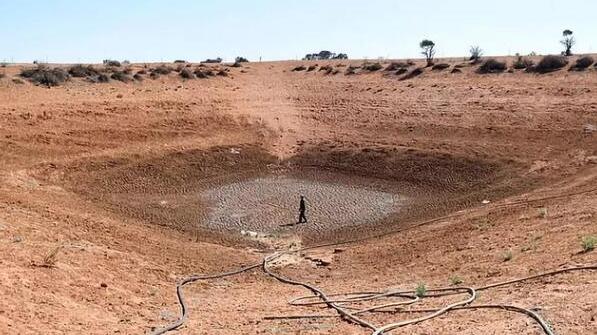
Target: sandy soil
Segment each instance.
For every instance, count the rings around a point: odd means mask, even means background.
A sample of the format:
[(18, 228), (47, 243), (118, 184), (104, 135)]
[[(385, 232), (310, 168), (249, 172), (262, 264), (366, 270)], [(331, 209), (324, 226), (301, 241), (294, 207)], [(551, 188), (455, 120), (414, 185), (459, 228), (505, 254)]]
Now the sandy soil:
[[(480, 76), (467, 66), (459, 73), (426, 71), (415, 79), (400, 81), (398, 76), (384, 72), (328, 75), (321, 71), (294, 72), (290, 69), (307, 62), (250, 63), (230, 70), (230, 76), (183, 81), (174, 74), (139, 83), (92, 84), (78, 78), (52, 89), (13, 82), (21, 68), (10, 66), (2, 70), (0, 84), (0, 333), (16, 334), (143, 333), (177, 319), (178, 311), (174, 284), (191, 273), (216, 273), (259, 261), (273, 249), (373, 235), (412, 226), (425, 220), (452, 214), (447, 218), (380, 238), (307, 252), (285, 259), (276, 271), (319, 286), (327, 292), (381, 290), (391, 287), (411, 289), (424, 282), (429, 288), (450, 285), (450, 278), (459, 277), (465, 285), (481, 285), (571, 265), (597, 263), (596, 252), (581, 253), (580, 238), (597, 234), (597, 132), (597, 71), (569, 72), (564, 70), (543, 75), (519, 72)], [(307, 170), (335, 182), (406, 194), (417, 202), (378, 224), (292, 235), (290, 240), (260, 242), (197, 225), (197, 218), (211, 213), (208, 204), (196, 194), (236, 181), (283, 172), (296, 173)], [(194, 283), (185, 289), (191, 315), (178, 334), (370, 334), (369, 330), (337, 319), (265, 320), (264, 316), (331, 313), (318, 307), (290, 307), (287, 300), (310, 293), (299, 287), (285, 285), (256, 270), (235, 277)], [(508, 303), (538, 309), (559, 334), (597, 334), (597, 278), (593, 272), (575, 272), (483, 292), (479, 302)], [(456, 311), (393, 333), (424, 334), (541, 334), (539, 327), (523, 316), (499, 310)], [(378, 325), (408, 317), (402, 314), (373, 314), (366, 317)], [(335, 61), (328, 64), (340, 70), (363, 61)], [(312, 260), (325, 258), (325, 266)]]

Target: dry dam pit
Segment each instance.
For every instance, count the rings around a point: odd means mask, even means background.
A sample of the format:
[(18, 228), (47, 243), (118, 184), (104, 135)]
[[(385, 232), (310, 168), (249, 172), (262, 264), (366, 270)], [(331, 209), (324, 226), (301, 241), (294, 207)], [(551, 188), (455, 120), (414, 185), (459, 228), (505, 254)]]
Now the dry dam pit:
[[(493, 201), (532, 187), (532, 180), (521, 177), (519, 166), (488, 162), (428, 152), (379, 148), (375, 150), (336, 150), (329, 148), (312, 148), (286, 160), (280, 160), (259, 146), (248, 145), (179, 151), (148, 157), (143, 156), (80, 161), (64, 167), (66, 174), (52, 166), (48, 171), (40, 170), (39, 178), (61, 179), (64, 186), (117, 216), (125, 224), (131, 219), (183, 231), (195, 240), (232, 245), (249, 243), (254, 234), (282, 237), (294, 235), (306, 245), (371, 236), (462, 209), (481, 205), (485, 198)], [(300, 194), (306, 196), (308, 224), (297, 224)]]
[[(245, 235), (287, 233), (290, 229), (302, 233), (307, 232), (322, 235), (327, 231), (371, 224), (381, 221), (400, 210), (406, 201), (406, 197), (400, 195), (363, 186), (329, 182), (312, 179), (300, 179), (294, 176), (278, 175), (271, 175), (231, 183), (212, 188), (202, 193), (202, 197), (207, 205), (207, 214), (202, 220), (202, 225), (209, 229), (241, 233)], [(298, 224), (298, 208), (300, 195), (305, 196), (307, 207), (307, 224)]]

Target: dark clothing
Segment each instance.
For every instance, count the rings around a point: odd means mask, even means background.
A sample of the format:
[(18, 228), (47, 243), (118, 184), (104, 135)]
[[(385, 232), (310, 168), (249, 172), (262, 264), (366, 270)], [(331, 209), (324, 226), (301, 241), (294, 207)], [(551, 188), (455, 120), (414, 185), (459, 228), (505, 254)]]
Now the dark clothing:
[(301, 198), (299, 206), (299, 218), (298, 223), (306, 223), (307, 221), (305, 214), (306, 208), (304, 198)]

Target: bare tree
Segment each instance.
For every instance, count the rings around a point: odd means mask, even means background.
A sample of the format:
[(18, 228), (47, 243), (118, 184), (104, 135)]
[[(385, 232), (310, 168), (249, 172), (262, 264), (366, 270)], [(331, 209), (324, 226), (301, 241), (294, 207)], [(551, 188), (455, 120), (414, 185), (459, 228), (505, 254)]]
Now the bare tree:
[(573, 33), (571, 30), (567, 29), (562, 32), (563, 38), (560, 42), (565, 48), (565, 50), (561, 53), (566, 56), (571, 56), (572, 54), (571, 49), (574, 45), (575, 44), (575, 40), (573, 36), (572, 37)]
[(469, 51), (471, 55), (469, 59), (473, 63), (475, 64), (479, 62), (480, 61), (483, 54), (483, 50), (478, 46), (471, 46)]
[(422, 50), (421, 55), (422, 53), (425, 57), (427, 62), (427, 66), (429, 66), (433, 65), (433, 60), (435, 53), (435, 44), (434, 42), (430, 40), (425, 39), (420, 42), (420, 47)]

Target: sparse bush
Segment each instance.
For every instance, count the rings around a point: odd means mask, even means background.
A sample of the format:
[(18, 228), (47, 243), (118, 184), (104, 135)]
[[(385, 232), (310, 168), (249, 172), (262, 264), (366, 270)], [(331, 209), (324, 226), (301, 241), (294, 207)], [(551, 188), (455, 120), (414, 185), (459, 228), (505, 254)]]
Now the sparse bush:
[(426, 285), (423, 283), (419, 283), (416, 288), (415, 291), (416, 296), (422, 298), (420, 297), (424, 297), (426, 295), (427, 291)]
[(356, 70), (360, 67), (350, 66), (348, 66), (345, 72), (345, 75), (352, 75), (356, 74)]
[(407, 68), (400, 68), (394, 73), (397, 75), (401, 75), (409, 71), (408, 70)]
[(136, 73), (133, 77), (134, 80), (138, 81), (142, 81), (144, 80), (143, 76), (138, 73)]
[(142, 75), (148, 74), (146, 73), (148, 72), (144, 69), (142, 69), (138, 71), (137, 74)]
[(117, 67), (120, 67), (121, 65), (121, 63), (119, 61), (115, 60), (106, 59), (102, 61), (105, 66)]
[(239, 56), (235, 58), (235, 63), (238, 63), (249, 62), (248, 59), (240, 56)]
[(93, 76), (97, 75), (100, 73), (91, 65), (86, 66), (79, 64), (73, 66), (69, 68), (68, 73), (73, 77), (80, 77), (78, 78)]
[(226, 77), (228, 76), (228, 73), (227, 72), (223, 70), (219, 70), (216, 74), (216, 75)]
[(512, 260), (513, 256), (513, 254), (511, 250), (506, 251), (503, 255), (503, 260), (504, 262), (508, 262), (508, 261)]
[(451, 276), (450, 276), (449, 280), (451, 284), (451, 285), (456, 286), (454, 285), (459, 285), (463, 283), (463, 281), (459, 276), (455, 275)]
[(318, 65), (316, 64), (314, 65), (312, 65), (307, 68), (307, 72), (310, 72), (315, 70), (316, 68), (317, 70)]
[(187, 63), (187, 61), (185, 60), (174, 60), (174, 62), (172, 63), (178, 64), (183, 63)]
[(407, 73), (402, 77), (398, 80), (402, 80), (400, 81), (411, 79), (420, 75), (424, 72), (423, 69), (423, 68), (418, 67)]
[(157, 67), (152, 69), (151, 72), (160, 75), (167, 75), (171, 73), (173, 69), (165, 65), (161, 65)]
[(483, 50), (478, 46), (471, 46), (469, 51), (471, 55), (469, 59), (473, 64), (475, 64), (479, 63), (483, 54)]
[(62, 246), (58, 246), (50, 251), (44, 258), (42, 262), (39, 266), (50, 268), (52, 268), (55, 266), (57, 259), (58, 252), (61, 250)]
[(106, 83), (110, 81), (110, 78), (105, 74), (101, 74), (97, 77), (97, 81), (100, 83)]
[(377, 62), (375, 63), (367, 63), (363, 64), (362, 68), (365, 70), (372, 72), (378, 71), (379, 70), (383, 68), (381, 64)]
[(179, 74), (183, 79), (195, 79), (195, 75), (194, 74), (190, 69), (186, 68), (182, 69)]
[(456, 68), (456, 67), (454, 68), (449, 72), (453, 74), (458, 73), (462, 73), (462, 70), (460, 68)]
[(432, 70), (437, 71), (441, 71), (450, 67), (450, 65), (446, 63), (440, 63), (432, 66)]
[(150, 78), (154, 80), (158, 79), (160, 76), (160, 74), (156, 72), (151, 72), (150, 74)]
[(409, 67), (410, 66), (406, 63), (402, 62), (392, 62), (383, 70), (386, 71), (395, 71), (400, 69)]
[(303, 71), (307, 69), (304, 65), (299, 65), (292, 69), (293, 72)]
[(208, 77), (208, 75), (203, 71), (199, 68), (197, 68), (194, 72), (194, 73), (197, 78), (204, 79)]
[(492, 58), (485, 60), (481, 66), (477, 69), (477, 73), (483, 74), (492, 73), (500, 73), (506, 70), (506, 64), (507, 63), (498, 61)]
[(512, 67), (515, 69), (524, 69), (531, 68), (534, 64), (534, 63), (531, 59), (518, 55), (517, 54), (517, 59), (513, 62)]
[(220, 63), (222, 62), (222, 58), (218, 57), (214, 59), (205, 59), (207, 60), (200, 62), (203, 63)]
[(334, 71), (333, 67), (329, 65), (325, 65), (325, 66), (320, 67), (319, 71), (325, 71), (325, 74), (329, 74), (333, 72)]
[(530, 70), (540, 73), (546, 73), (556, 71), (564, 67), (568, 64), (568, 60), (563, 56), (551, 55), (547, 55), (542, 58), (536, 66)]
[(591, 66), (594, 62), (594, 59), (590, 56), (585, 56), (578, 58), (575, 63), (570, 69), (570, 70), (574, 70), (581, 71), (586, 69)]
[(117, 71), (113, 73), (112, 72), (111, 79), (112, 79), (126, 83), (132, 80), (130, 76), (128, 76), (125, 72), (121, 71)]
[(44, 85), (49, 87), (53, 86), (57, 86), (69, 79), (69, 74), (64, 69), (58, 68), (50, 68), (40, 63), (36, 68), (30, 69), (26, 69), (21, 71), (20, 76), (28, 79), (35, 84)]
[(594, 250), (597, 243), (597, 238), (594, 236), (586, 236), (581, 239), (581, 244), (583, 251), (584, 252), (588, 252)]

